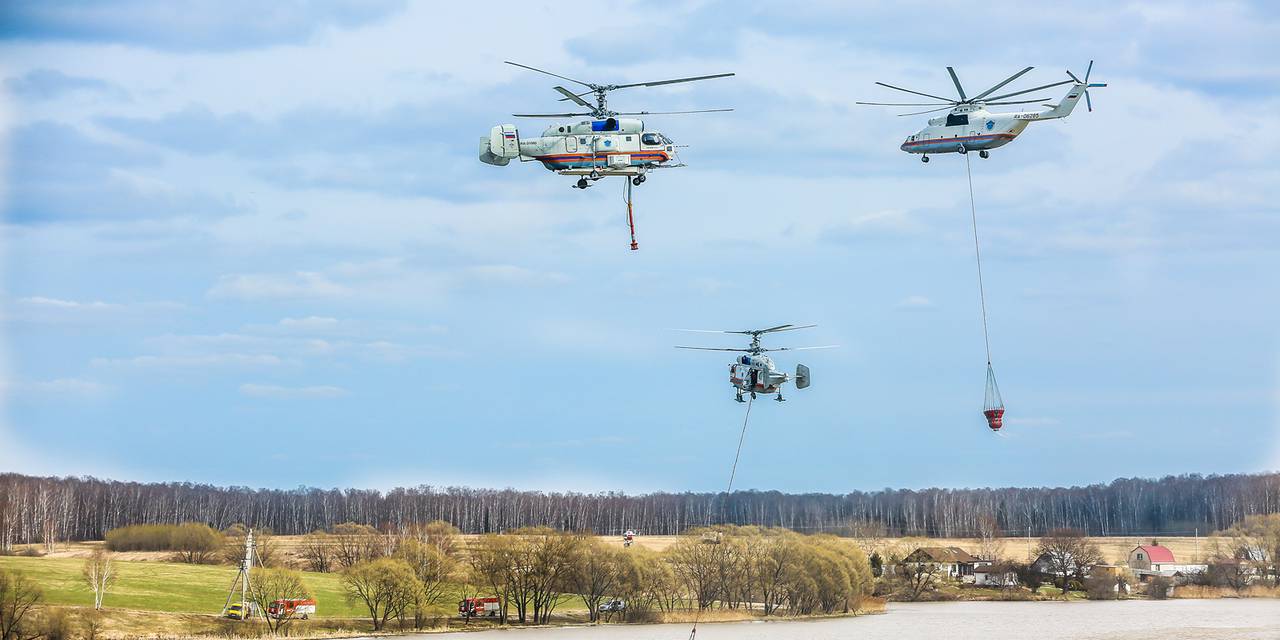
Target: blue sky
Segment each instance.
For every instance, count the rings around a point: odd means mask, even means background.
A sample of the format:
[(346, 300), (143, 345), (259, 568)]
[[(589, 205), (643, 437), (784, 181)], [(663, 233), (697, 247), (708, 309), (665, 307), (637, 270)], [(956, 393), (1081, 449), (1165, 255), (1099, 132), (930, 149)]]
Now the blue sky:
[[(790, 322), (820, 326), (771, 340), (774, 345), (841, 344), (833, 350), (778, 355), (781, 365), (809, 364), (815, 385), (754, 408), (736, 486), (802, 492), (893, 487), (1080, 484), (1127, 476), (1280, 470), (1280, 171), (1273, 160), (1280, 145), (1280, 14), (1268, 3), (1090, 3), (1025, 10), (1025, 3), (940, 8), (929, 4), (621, 3), (601, 17), (556, 3), (487, 4), (194, 2), (177, 8), (72, 2), (7, 4), (0, 11), (0, 123), (4, 138), (0, 470), (261, 486), (465, 485), (594, 491), (715, 490), (724, 486), (742, 416), (726, 380), (726, 354), (674, 351), (674, 343), (736, 346), (732, 339), (671, 332), (674, 327), (741, 329)], [(736, 112), (650, 120), (682, 145), (688, 168), (657, 174), (636, 193), (641, 251), (629, 252), (618, 183), (581, 192), (537, 165), (490, 167), (475, 160), (477, 140), (516, 111), (559, 110), (551, 79), (501, 64), (506, 58), (589, 80), (620, 83), (732, 71), (734, 79), (616, 93), (609, 104), (619, 110), (735, 107)], [(924, 121), (853, 103), (897, 98), (874, 80), (949, 94), (948, 63), (974, 93), (1031, 64), (1018, 88), (1057, 81), (1096, 58), (1094, 112), (1031, 126), (1019, 140), (974, 164), (995, 365), (1009, 411), (1004, 435), (991, 435), (980, 417), (985, 369), (962, 158), (947, 155), (925, 165), (897, 148)], [(518, 122), (527, 136), (546, 123)]]

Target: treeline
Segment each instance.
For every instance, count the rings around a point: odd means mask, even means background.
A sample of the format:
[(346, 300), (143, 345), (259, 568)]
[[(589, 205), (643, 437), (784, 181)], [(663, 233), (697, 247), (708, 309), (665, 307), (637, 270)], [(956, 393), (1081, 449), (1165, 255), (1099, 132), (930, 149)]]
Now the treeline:
[(840, 494), (739, 491), (730, 495), (710, 493), (590, 494), (420, 486), (387, 491), (302, 488), (288, 490), (223, 487), (186, 483), (141, 483), (82, 478), (46, 478), (0, 473), (0, 551), (13, 544), (99, 539), (109, 530), (127, 525), (205, 522), (220, 530), (236, 522), (286, 535), (304, 534), (351, 521), (386, 531), (398, 531), (414, 524), (439, 520), (453, 524), (466, 533), (490, 533), (533, 527), (615, 534), (631, 528), (647, 535), (668, 535), (711, 524), (736, 524), (843, 533), (858, 527), (873, 526), (887, 535), (964, 537), (975, 535), (990, 518), (1007, 534), (1036, 535), (1058, 528), (1076, 528), (1093, 535), (1167, 535), (1223, 529), (1249, 515), (1280, 512), (1280, 473), (1260, 474), (1171, 476), (1160, 479), (1119, 479), (1110, 483), (1068, 488), (1026, 488), (886, 490)]

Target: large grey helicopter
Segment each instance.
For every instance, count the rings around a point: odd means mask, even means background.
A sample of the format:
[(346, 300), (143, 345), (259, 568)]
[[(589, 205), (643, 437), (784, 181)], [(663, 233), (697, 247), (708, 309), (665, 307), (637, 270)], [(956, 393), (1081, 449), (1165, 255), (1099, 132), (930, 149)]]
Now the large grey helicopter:
[[(686, 346), (679, 346), (675, 348), (699, 350), (741, 352), (745, 353), (729, 366), (729, 380), (735, 389), (735, 401), (745, 403), (744, 392), (754, 399), (759, 394), (776, 394), (775, 400), (779, 402), (786, 401), (780, 389), (783, 384), (794, 379), (790, 374), (778, 370), (773, 361), (765, 352), (832, 348), (837, 345), (806, 347), (791, 347), (765, 348), (761, 346), (761, 336), (770, 333), (810, 328), (817, 325), (794, 326), (789, 323), (765, 329), (736, 331), (686, 329), (681, 331), (749, 335), (752, 343), (746, 348), (721, 348)], [(804, 389), (810, 385), (811, 379), (809, 367), (797, 363), (794, 381), (797, 389)]]

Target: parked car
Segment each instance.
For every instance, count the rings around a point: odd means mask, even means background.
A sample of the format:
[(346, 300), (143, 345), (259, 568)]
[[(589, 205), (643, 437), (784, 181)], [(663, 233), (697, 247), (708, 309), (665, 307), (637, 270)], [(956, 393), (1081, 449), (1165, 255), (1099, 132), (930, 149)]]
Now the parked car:
[(622, 612), (626, 610), (626, 604), (625, 600), (617, 599), (613, 599), (600, 605), (598, 610), (602, 613)]

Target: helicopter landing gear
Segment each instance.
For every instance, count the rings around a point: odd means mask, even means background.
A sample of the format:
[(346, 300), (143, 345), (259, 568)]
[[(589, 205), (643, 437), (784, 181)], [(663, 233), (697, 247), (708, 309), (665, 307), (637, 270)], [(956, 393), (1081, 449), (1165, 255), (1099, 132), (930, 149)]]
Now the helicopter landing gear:
[(575, 185), (576, 188), (581, 189), (587, 189), (590, 185), (586, 178), (580, 178)]
[(637, 176), (632, 179), (632, 185), (638, 186), (646, 181), (647, 177), (642, 174)]
[(928, 156), (927, 155), (923, 155), (921, 160), (923, 163), (927, 163), (930, 161)]
[(786, 400), (783, 396), (781, 392), (780, 391), (774, 399), (778, 402), (785, 402)]
[(594, 169), (592, 169), (588, 176), (592, 181), (597, 180), (601, 177), (600, 176), (599, 172)]
[(968, 150), (963, 144), (959, 144), (957, 150), (961, 155), (967, 154)]
[(750, 395), (753, 400), (757, 398), (757, 396), (755, 392), (754, 391), (750, 393)]
[(745, 401), (741, 392), (737, 392), (735, 397), (735, 401), (739, 403), (745, 403)]
[(990, 157), (990, 154), (988, 150), (980, 150), (979, 155), (982, 159), (986, 159)]

